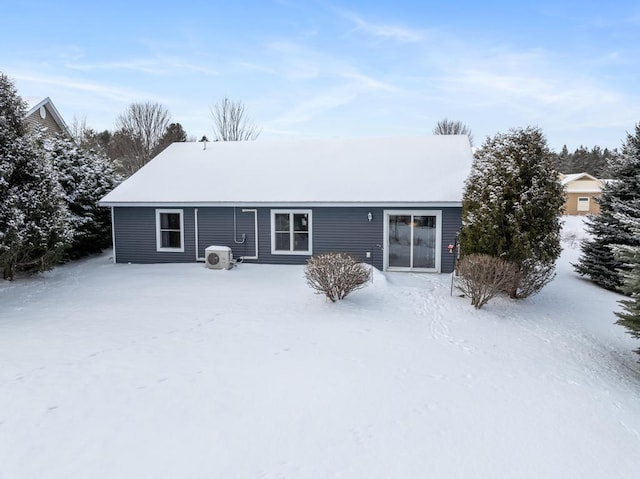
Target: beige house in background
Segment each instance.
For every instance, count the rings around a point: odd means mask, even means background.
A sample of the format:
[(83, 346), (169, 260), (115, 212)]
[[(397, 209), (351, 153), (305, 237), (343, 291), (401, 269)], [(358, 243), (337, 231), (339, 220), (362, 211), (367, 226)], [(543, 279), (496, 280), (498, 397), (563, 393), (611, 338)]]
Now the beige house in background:
[(24, 97), (23, 99), (28, 103), (28, 109), (24, 121), (28, 128), (46, 127), (47, 134), (52, 135), (59, 133), (64, 133), (69, 135), (68, 127), (53, 104), (49, 97)]
[(599, 205), (595, 200), (600, 194), (603, 184), (602, 180), (598, 179), (587, 173), (577, 173), (573, 174), (561, 174), (560, 180), (566, 191), (565, 215), (576, 215), (597, 214), (601, 211)]

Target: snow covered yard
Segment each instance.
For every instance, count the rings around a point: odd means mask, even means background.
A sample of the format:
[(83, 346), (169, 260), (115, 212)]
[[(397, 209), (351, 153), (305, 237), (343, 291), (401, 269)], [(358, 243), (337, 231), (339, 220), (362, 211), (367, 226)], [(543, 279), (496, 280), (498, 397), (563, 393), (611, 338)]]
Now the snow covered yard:
[(305, 284), (302, 267), (245, 264), (231, 271), (211, 271), (198, 264), (168, 265), (113, 265), (105, 255), (57, 268), (42, 276), (0, 285), (0, 478), (368, 478), (632, 478), (640, 471), (640, 367), (632, 350), (640, 346), (614, 323), (618, 297), (575, 276), (569, 263), (578, 259), (578, 241), (569, 241), (572, 228), (579, 236), (581, 223), (569, 223), (557, 278), (536, 297), (518, 303), (499, 298), (476, 312), (465, 299), (449, 295), (450, 275), (376, 273), (373, 284), (336, 304), (328, 303)]

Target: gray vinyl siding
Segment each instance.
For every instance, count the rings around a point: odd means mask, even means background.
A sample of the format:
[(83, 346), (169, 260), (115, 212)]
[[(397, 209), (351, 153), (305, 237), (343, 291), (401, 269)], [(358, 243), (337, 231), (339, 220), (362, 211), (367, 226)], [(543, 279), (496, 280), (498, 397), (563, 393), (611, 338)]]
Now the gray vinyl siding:
[(455, 253), (449, 253), (448, 246), (450, 244), (455, 244), (456, 238), (462, 225), (462, 212), (461, 208), (442, 208), (442, 240), (441, 263), (441, 272), (446, 273), (450, 273), (454, 270)]
[(198, 208), (198, 257), (203, 258), (206, 247), (213, 245), (231, 247), (234, 258), (249, 256), (255, 256), (255, 221), (253, 212), (243, 212), (243, 208), (235, 208), (235, 233), (234, 229), (234, 207), (220, 208)]
[[(348, 252), (379, 269), (383, 268), (383, 248), (384, 210), (391, 210), (395, 208), (344, 207), (275, 208), (258, 206), (258, 263), (273, 264), (305, 264), (308, 255), (271, 254), (271, 209), (285, 210), (312, 209), (312, 254), (339, 251)], [(155, 208), (115, 207), (114, 214), (116, 257), (118, 262), (127, 263), (192, 262), (196, 260), (195, 245), (194, 208), (175, 208), (183, 210), (185, 233), (185, 251), (181, 253), (156, 251), (156, 239)], [(255, 255), (255, 225), (253, 212), (242, 212), (242, 208), (235, 208), (235, 217), (236, 230), (234, 234), (234, 207), (199, 207), (198, 212), (198, 257), (202, 258), (206, 247), (212, 245), (229, 246), (232, 250), (234, 258)], [(416, 208), (442, 211), (442, 233), (441, 270), (446, 273), (452, 271), (454, 255), (448, 252), (448, 244), (453, 242), (461, 224), (461, 208)], [(370, 211), (373, 217), (370, 223), (367, 216)], [(366, 257), (367, 252), (371, 252), (371, 258)], [(246, 262), (256, 262), (247, 258)]]
[[(195, 261), (194, 231), (193, 208), (172, 208), (164, 206), (160, 208), (134, 207), (113, 208), (115, 232), (114, 236), (115, 244), (116, 262), (121, 263), (167, 263)], [(183, 252), (158, 252), (156, 240), (156, 209), (183, 209), (184, 233), (185, 246)]]
[[(303, 255), (271, 254), (271, 209), (288, 210), (294, 211), (300, 209), (312, 211), (311, 225), (312, 229), (312, 253), (316, 254), (339, 251), (353, 254), (363, 261), (372, 262), (377, 267), (382, 268), (382, 250), (375, 247), (382, 242), (382, 210), (374, 208), (342, 207), (280, 208), (264, 208), (260, 210), (259, 226), (260, 262), (271, 264), (304, 264), (309, 256)], [(374, 216), (374, 220), (369, 223), (367, 215), (370, 210)], [(372, 259), (366, 259), (366, 251), (372, 252)], [(373, 211), (380, 211), (378, 215)]]

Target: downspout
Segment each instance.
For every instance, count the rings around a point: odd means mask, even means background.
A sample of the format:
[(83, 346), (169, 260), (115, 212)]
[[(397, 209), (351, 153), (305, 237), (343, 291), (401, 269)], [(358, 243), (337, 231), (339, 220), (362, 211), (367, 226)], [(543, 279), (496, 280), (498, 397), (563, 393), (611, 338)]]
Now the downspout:
[(200, 261), (204, 262), (205, 258), (204, 257), (200, 258), (198, 255), (199, 249), (199, 244), (198, 215), (198, 210), (196, 207), (194, 210), (194, 220), (195, 242), (195, 258), (196, 262)]
[(255, 255), (250, 257), (245, 255), (244, 259), (258, 260), (258, 222), (257, 209), (242, 209), (242, 212), (245, 213), (253, 212), (254, 214), (254, 225), (255, 233), (254, 231), (255, 237)]
[(114, 208), (112, 205), (111, 210), (111, 217), (112, 237), (113, 257), (113, 263), (116, 263), (116, 253), (115, 232), (115, 225), (114, 212)]

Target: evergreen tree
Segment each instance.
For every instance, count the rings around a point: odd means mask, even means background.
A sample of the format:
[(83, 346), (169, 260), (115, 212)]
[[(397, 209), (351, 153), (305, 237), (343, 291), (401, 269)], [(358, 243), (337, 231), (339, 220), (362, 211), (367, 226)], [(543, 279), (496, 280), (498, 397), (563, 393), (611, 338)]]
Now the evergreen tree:
[(62, 201), (61, 190), (56, 173), (51, 163), (44, 158), (43, 142), (45, 138), (41, 132), (26, 133), (22, 123), (26, 110), (26, 105), (18, 95), (12, 81), (0, 73), (0, 268), (5, 279), (12, 279), (17, 271), (42, 271), (49, 268), (59, 260), (64, 249), (69, 240), (68, 219), (68, 212)]
[(0, 148), (7, 148), (14, 139), (25, 134), (25, 129), (23, 121), (27, 110), (27, 105), (18, 94), (14, 84), (4, 73), (0, 72)]
[(0, 190), (0, 267), (3, 271), (3, 279), (13, 279), (17, 271), (43, 271), (49, 269), (59, 261), (70, 239), (69, 214), (62, 200), (62, 193), (56, 172), (51, 163), (44, 156), (42, 131), (16, 138), (11, 147), (0, 152), (0, 169), (3, 173), (3, 186)]
[(597, 284), (607, 289), (622, 292), (623, 274), (628, 268), (622, 259), (614, 254), (611, 246), (616, 245), (633, 247), (640, 246), (640, 237), (631, 228), (628, 222), (622, 222), (619, 213), (620, 205), (633, 204), (640, 196), (640, 124), (637, 124), (633, 135), (629, 134), (620, 154), (610, 158), (608, 167), (614, 180), (606, 183), (599, 198), (600, 214), (587, 217), (586, 230), (590, 233), (591, 239), (583, 241), (579, 261), (574, 267), (578, 274), (588, 277)]
[(175, 142), (187, 142), (187, 136), (186, 132), (180, 123), (172, 123), (167, 126), (164, 134), (160, 139), (158, 145), (154, 150), (153, 157), (160, 153), (170, 145)]
[[(617, 323), (626, 327), (629, 333), (636, 338), (640, 338), (640, 246), (618, 245), (613, 247), (615, 254), (623, 263), (626, 269), (623, 275), (624, 281), (621, 290), (630, 297), (628, 299), (620, 301), (623, 311), (614, 313), (620, 318)], [(640, 237), (640, 197), (628, 203), (614, 203), (614, 207), (618, 211), (617, 216), (623, 224), (631, 230), (636, 237)], [(640, 348), (635, 351), (640, 354)]]
[(595, 146), (590, 150), (583, 146), (576, 149), (573, 153), (570, 154), (565, 144), (560, 153), (554, 155), (556, 159), (557, 169), (564, 174), (579, 173), (585, 172), (599, 178), (609, 178), (608, 162), (615, 153), (606, 148), (602, 150), (599, 146)]
[(560, 217), (564, 202), (564, 194), (558, 178), (554, 160), (541, 129), (529, 127), (522, 129), (512, 129), (506, 134), (499, 134), (492, 138), (488, 138), (475, 155), (471, 173), (466, 182), (463, 203), (463, 226), (461, 232), (461, 245), (463, 254), (481, 253), (505, 259), (515, 264), (520, 273), (508, 293), (513, 297), (523, 298), (536, 293), (554, 277), (555, 261), (560, 253)]
[(571, 156), (566, 145), (564, 145), (560, 153), (555, 155), (557, 160), (556, 166), (559, 172), (567, 174), (573, 172), (573, 167), (571, 164)]
[(66, 252), (66, 257), (73, 259), (89, 254), (100, 252), (111, 245), (111, 222), (109, 210), (98, 206), (98, 201), (120, 182), (120, 178), (113, 165), (104, 154), (93, 150), (84, 149), (68, 138), (63, 136), (57, 136), (47, 147), (49, 157), (57, 171), (60, 184), (63, 190), (63, 196), (70, 213), (70, 222), (72, 233), (72, 240)]

